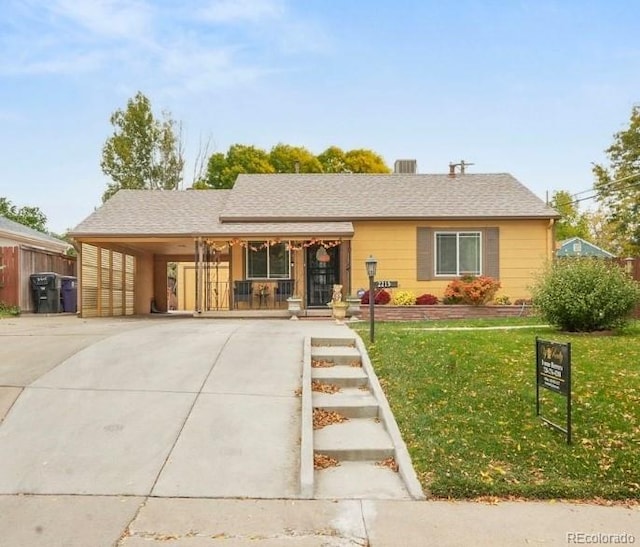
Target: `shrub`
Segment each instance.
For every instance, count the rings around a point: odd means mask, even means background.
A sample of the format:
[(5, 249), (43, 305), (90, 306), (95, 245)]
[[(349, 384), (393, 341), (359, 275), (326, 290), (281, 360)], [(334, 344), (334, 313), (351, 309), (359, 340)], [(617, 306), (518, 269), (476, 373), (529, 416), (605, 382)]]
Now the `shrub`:
[[(374, 291), (374, 304), (379, 305), (383, 305), (389, 303), (391, 299), (390, 293), (383, 289), (378, 291)], [(369, 291), (366, 291), (361, 300), (361, 304), (369, 304)]]
[(439, 299), (435, 296), (431, 294), (426, 293), (417, 297), (416, 302), (416, 304), (421, 305), (435, 305), (439, 303)]
[(501, 285), (499, 281), (487, 276), (481, 276), (477, 277), (469, 276), (465, 276), (449, 283), (445, 291), (443, 302), (446, 304), (463, 304), (480, 305), (485, 304), (491, 300), (499, 289)]
[(392, 298), (392, 304), (398, 306), (410, 306), (416, 304), (416, 297), (414, 293), (410, 291), (400, 290), (402, 291), (394, 291)]
[(622, 326), (626, 323), (632, 310), (640, 298), (640, 285), (629, 277), (617, 264), (597, 259), (585, 258), (563, 259), (550, 265), (532, 288), (533, 303), (544, 319), (553, 325), (567, 331), (589, 332), (614, 328)]
[(3, 315), (19, 316), (21, 314), (21, 310), (19, 306), (15, 306), (9, 305), (4, 302), (0, 301), (0, 316)]
[(509, 296), (505, 295), (500, 295), (495, 298), (494, 303), (498, 305), (510, 305), (511, 303)]

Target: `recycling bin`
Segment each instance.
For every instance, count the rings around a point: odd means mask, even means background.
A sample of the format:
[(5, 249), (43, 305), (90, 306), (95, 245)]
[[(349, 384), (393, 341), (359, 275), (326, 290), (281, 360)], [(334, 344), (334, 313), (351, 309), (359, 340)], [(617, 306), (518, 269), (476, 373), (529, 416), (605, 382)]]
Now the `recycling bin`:
[(61, 297), (62, 311), (69, 313), (76, 313), (77, 309), (77, 278), (72, 276), (61, 276)]
[(58, 313), (62, 311), (61, 302), (61, 278), (58, 274), (50, 272), (43, 272), (30, 275), (30, 283), (35, 313)]

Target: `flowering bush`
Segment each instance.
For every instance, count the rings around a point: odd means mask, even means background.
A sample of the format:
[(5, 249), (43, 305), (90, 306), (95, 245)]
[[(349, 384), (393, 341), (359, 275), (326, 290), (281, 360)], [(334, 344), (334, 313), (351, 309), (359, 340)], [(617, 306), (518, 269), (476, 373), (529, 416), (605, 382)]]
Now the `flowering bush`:
[(392, 304), (398, 306), (410, 306), (416, 304), (416, 298), (414, 293), (410, 291), (394, 291), (392, 298)]
[[(374, 291), (374, 304), (379, 305), (388, 304), (391, 299), (390, 293), (383, 289), (378, 291)], [(366, 291), (363, 296), (361, 300), (361, 304), (369, 304), (369, 291)]]
[(498, 305), (510, 305), (511, 303), (509, 296), (505, 295), (500, 295), (495, 298), (494, 303)]
[(417, 305), (434, 305), (439, 303), (439, 299), (435, 296), (431, 294), (426, 293), (421, 295), (417, 297), (416, 302)]
[(469, 276), (465, 276), (449, 283), (445, 291), (444, 300), (444, 304), (463, 304), (480, 305), (485, 304), (491, 300), (499, 289), (501, 285), (499, 281), (487, 276), (481, 276), (477, 277)]

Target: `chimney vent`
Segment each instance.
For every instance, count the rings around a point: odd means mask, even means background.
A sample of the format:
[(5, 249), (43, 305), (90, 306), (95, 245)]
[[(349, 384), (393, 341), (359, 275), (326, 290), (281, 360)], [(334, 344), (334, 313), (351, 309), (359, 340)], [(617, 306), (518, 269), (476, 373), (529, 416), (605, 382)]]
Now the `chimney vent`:
[(400, 159), (395, 161), (394, 166), (394, 174), (417, 174), (417, 160), (413, 159)]
[(469, 163), (464, 161), (466, 160), (461, 160), (460, 163), (455, 164), (452, 162), (449, 163), (449, 177), (454, 178), (455, 178), (456, 174), (456, 168), (460, 168), (460, 174), (464, 175), (465, 173), (465, 169), (467, 166), (471, 166), (475, 164), (473, 163)]

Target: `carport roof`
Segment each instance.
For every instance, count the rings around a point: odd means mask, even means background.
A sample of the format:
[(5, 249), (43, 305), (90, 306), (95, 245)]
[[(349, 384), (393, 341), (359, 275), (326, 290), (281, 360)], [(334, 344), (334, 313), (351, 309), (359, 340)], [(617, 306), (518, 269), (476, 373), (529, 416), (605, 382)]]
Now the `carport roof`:
[(353, 225), (348, 221), (330, 222), (314, 221), (298, 222), (279, 222), (275, 219), (268, 222), (221, 223), (219, 217), (232, 190), (155, 191), (143, 190), (120, 190), (114, 196), (71, 231), (70, 236), (77, 238), (96, 236), (121, 237), (179, 237), (190, 236), (217, 237), (245, 237), (273, 235), (284, 236), (353, 236)]

